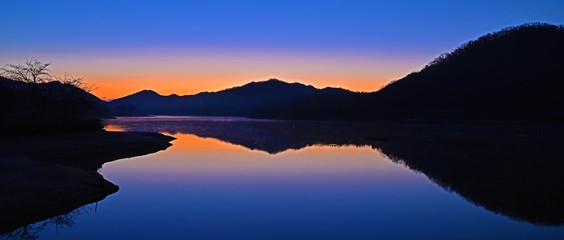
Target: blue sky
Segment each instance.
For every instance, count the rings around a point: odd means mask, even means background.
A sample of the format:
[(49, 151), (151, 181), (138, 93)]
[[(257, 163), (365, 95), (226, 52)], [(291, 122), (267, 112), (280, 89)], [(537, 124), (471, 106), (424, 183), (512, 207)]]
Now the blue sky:
[[(80, 59), (90, 59), (83, 64), (93, 64), (95, 59), (112, 58), (112, 53), (134, 57), (144, 52), (151, 52), (152, 56), (144, 56), (147, 60), (160, 58), (171, 52), (186, 53), (185, 59), (193, 51), (198, 51), (198, 57), (207, 52), (230, 53), (230, 59), (249, 58), (257, 59), (257, 55), (269, 55), (258, 59), (276, 58), (280, 52), (287, 55), (296, 54), (295, 59), (310, 55), (311, 59), (346, 59), (336, 64), (346, 68), (347, 59), (367, 59), (375, 63), (390, 61), (396, 64), (406, 63), (404, 68), (399, 68), (395, 74), (374, 74), (375, 89), (384, 82), (416, 70), (441, 53), (453, 50), (459, 45), (487, 33), (528, 22), (564, 23), (564, 1), (322, 1), (318, 0), (286, 1), (233, 1), (219, 0), (197, 1), (145, 1), (117, 0), (31, 1), (21, 0), (17, 1), (3, 1), (0, 11), (0, 28), (4, 32), (0, 40), (0, 64), (19, 62), (32, 57), (39, 57), (56, 65), (66, 64), (71, 72), (79, 70), (93, 76), (95, 81), (103, 81), (83, 68), (78, 67)], [(217, 54), (212, 57), (221, 67), (230, 63)], [(343, 79), (332, 84), (318, 84), (345, 86), (348, 80)], [(285, 70), (281, 69), (271, 70), (277, 75), (284, 76)], [(187, 74), (187, 79), (197, 84), (195, 75)], [(375, 71), (386, 67), (374, 67)], [(148, 73), (157, 76), (158, 72)]]

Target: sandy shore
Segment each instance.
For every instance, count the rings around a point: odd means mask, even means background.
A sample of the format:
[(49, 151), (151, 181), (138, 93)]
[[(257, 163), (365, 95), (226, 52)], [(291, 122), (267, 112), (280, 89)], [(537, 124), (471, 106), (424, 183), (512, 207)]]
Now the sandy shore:
[(37, 136), (13, 137), (0, 139), (0, 233), (6, 233), (18, 227), (65, 213), (83, 205), (102, 200), (107, 196), (117, 191), (118, 187), (104, 179), (95, 170), (101, 167), (103, 163), (119, 159), (142, 155), (166, 149), (174, 138), (156, 133), (141, 133), (109, 132), (102, 131), (98, 132)]

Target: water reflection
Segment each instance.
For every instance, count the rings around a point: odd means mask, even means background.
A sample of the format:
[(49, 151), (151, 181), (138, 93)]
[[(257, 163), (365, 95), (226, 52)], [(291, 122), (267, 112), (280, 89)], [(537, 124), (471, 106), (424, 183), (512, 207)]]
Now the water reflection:
[(560, 174), (564, 165), (560, 158), (564, 155), (564, 139), (561, 133), (547, 132), (542, 128), (515, 126), (466, 126), (453, 124), (379, 123), (375, 124), (316, 122), (264, 121), (249, 121), (242, 119), (207, 121), (197, 118), (188, 119), (178, 118), (160, 118), (126, 118), (107, 121), (111, 126), (121, 128), (128, 131), (154, 131), (158, 132), (191, 134), (204, 138), (213, 138), (252, 150), (258, 150), (271, 154), (276, 154), (315, 145), (338, 145), (369, 146), (380, 151), (395, 161), (423, 173), (447, 190), (454, 191), (470, 201), (491, 211), (536, 224), (559, 225), (564, 224), (564, 181)]
[(27, 225), (14, 230), (6, 234), (0, 235), (0, 239), (11, 240), (32, 240), (39, 239), (42, 233), (47, 230), (51, 230), (57, 232), (66, 228), (74, 227), (76, 218), (83, 214), (87, 214), (93, 210), (87, 206), (83, 206), (75, 209), (67, 213), (56, 216), (43, 221)]
[(173, 135), (179, 133), (196, 135), (205, 138), (214, 138), (226, 142), (242, 146), (251, 150), (258, 150), (273, 154), (279, 153), (291, 149), (295, 150), (316, 144), (325, 145), (355, 145), (360, 146), (369, 144), (366, 140), (371, 138), (376, 139), (381, 133), (374, 135), (366, 135), (361, 128), (351, 128), (351, 124), (334, 122), (317, 122), (305, 121), (301, 122), (291, 121), (258, 120), (242, 118), (233, 118), (181, 117), (130, 117), (106, 120), (106, 129), (128, 131), (159, 132)]
[[(126, 160), (111, 164), (113, 168), (104, 170), (104, 176), (110, 171), (115, 176), (127, 176), (129, 182), (133, 179), (140, 181), (149, 178), (156, 182), (176, 182), (186, 180), (196, 179), (201, 182), (209, 180), (218, 181), (253, 181), (265, 183), (267, 182), (312, 180), (327, 176), (334, 178), (341, 176), (351, 179), (363, 176), (369, 176), (376, 178), (387, 173), (392, 173), (405, 168), (387, 160), (368, 145), (361, 146), (343, 145), (339, 146), (313, 145), (297, 150), (288, 150), (275, 154), (258, 151), (211, 138), (204, 138), (191, 134), (179, 134), (174, 135), (176, 139), (173, 146), (168, 150), (159, 154), (159, 161), (136, 159), (134, 164)], [(127, 170), (116, 170), (115, 165), (127, 165)], [(392, 167), (395, 171), (389, 171)]]
[[(120, 192), (105, 202), (105, 215), (96, 221), (126, 223), (112, 231), (127, 239), (135, 239), (162, 234), (154, 238), (229, 239), (370, 239), (385, 236), (394, 239), (400, 239), (406, 236), (401, 230), (403, 223), (415, 228), (415, 224), (423, 224), (429, 216), (439, 216), (442, 220), (437, 224), (423, 228), (426, 236), (440, 235), (440, 229), (446, 226), (456, 226), (453, 216), (471, 211), (474, 207), (462, 201), (454, 194), (443, 191), (426, 178), (388, 160), (370, 147), (313, 145), (297, 150), (289, 150), (276, 154), (250, 150), (245, 147), (210, 138), (203, 138), (190, 134), (175, 134), (175, 144), (166, 151), (133, 159), (113, 162), (104, 166), (103, 175), (120, 186)], [(475, 215), (490, 215), (486, 211), (481, 210), (471, 213)], [(449, 210), (437, 212), (437, 206)], [(102, 235), (94, 232), (93, 239)]]
[(454, 191), (463, 196), (469, 201), (482, 206), (491, 211), (536, 224), (551, 225), (564, 225), (564, 181), (561, 170), (564, 166), (562, 159), (564, 152), (562, 139), (555, 139), (545, 136), (537, 139), (524, 141), (520, 139), (504, 138), (485, 138), (468, 140), (450, 137), (446, 138), (426, 138), (416, 137), (412, 139), (399, 142), (381, 143), (373, 144), (392, 160), (403, 163), (412, 169), (422, 172), (445, 189)]

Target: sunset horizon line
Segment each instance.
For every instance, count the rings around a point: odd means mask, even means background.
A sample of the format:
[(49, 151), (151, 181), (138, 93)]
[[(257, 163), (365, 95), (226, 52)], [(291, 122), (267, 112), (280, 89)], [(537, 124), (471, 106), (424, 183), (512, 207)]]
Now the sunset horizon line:
[(395, 80), (386, 81), (382, 81), (383, 83), (371, 89), (362, 88), (362, 89), (339, 86), (339, 84), (324, 84), (324, 85), (312, 83), (310, 81), (304, 80), (289, 79), (277, 77), (264, 77), (266, 78), (255, 79), (257, 78), (250, 79), (245, 82), (241, 83), (235, 83), (230, 86), (221, 87), (217, 87), (213, 89), (204, 89), (200, 90), (186, 91), (183, 89), (175, 88), (178, 90), (175, 92), (147, 87), (141, 87), (128, 93), (123, 94), (116, 97), (111, 97), (101, 96), (97, 94), (95, 90), (91, 93), (102, 100), (109, 102), (121, 98), (133, 95), (140, 92), (145, 91), (151, 91), (156, 93), (162, 96), (172, 96), (174, 95), (183, 97), (184, 96), (191, 96), (196, 95), (202, 93), (214, 93), (223, 91), (235, 88), (240, 87), (253, 83), (262, 83), (267, 82), (273, 80), (277, 80), (289, 84), (295, 84), (295, 83), (313, 87), (317, 89), (322, 89), (331, 88), (342, 89), (353, 92), (358, 93), (370, 93), (378, 91), (387, 85)]

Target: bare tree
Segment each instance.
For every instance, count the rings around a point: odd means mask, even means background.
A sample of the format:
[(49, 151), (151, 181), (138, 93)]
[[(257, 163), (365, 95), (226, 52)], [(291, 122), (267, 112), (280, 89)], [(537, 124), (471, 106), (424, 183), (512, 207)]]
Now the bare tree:
[(16, 64), (6, 64), (4, 68), (0, 68), (0, 76), (10, 79), (23, 82), (36, 84), (50, 82), (54, 81), (58, 81), (64, 84), (73, 86), (81, 89), (87, 92), (91, 92), (95, 89), (95, 85), (91, 83), (86, 82), (82, 77), (74, 77), (66, 73), (65, 73), (63, 77), (57, 77), (51, 74), (49, 67), (51, 66), (51, 63), (44, 63), (35, 59), (31, 59), (22, 64), (14, 65)]
[[(44, 63), (35, 59), (26, 61), (24, 64), (7, 64), (4, 68), (0, 68), (0, 75), (6, 78), (27, 83), (31, 86), (21, 87), (26, 91), (27, 97), (24, 102), (33, 110), (33, 117), (39, 117), (53, 115), (59, 115), (63, 117), (75, 117), (83, 109), (87, 109), (93, 104), (89, 95), (83, 92), (92, 92), (95, 88), (94, 84), (86, 82), (82, 77), (74, 77), (66, 73), (61, 77), (52, 74), (49, 68), (52, 63)], [(55, 83), (60, 82), (61, 84)]]
[(8, 64), (3, 68), (0, 69), (0, 75), (6, 78), (14, 80), (19, 81), (36, 84), (48, 82), (53, 81), (53, 78), (49, 69), (48, 69), (51, 63), (43, 63), (35, 59), (26, 60), (25, 64), (17, 64), (19, 65), (12, 64)]
[(65, 73), (63, 77), (57, 77), (56, 80), (64, 84), (76, 87), (81, 89), (89, 93), (95, 89), (96, 89), (95, 85), (93, 83), (89, 83), (85, 81), (82, 77), (74, 77), (66, 73)]
[(57, 81), (63, 84), (62, 88), (56, 85), (53, 85), (54, 89), (50, 90), (52, 96), (58, 100), (65, 103), (58, 106), (62, 116), (76, 117), (80, 110), (81, 109), (87, 108), (92, 105), (92, 103), (84, 92), (88, 92), (89, 93), (95, 89), (95, 84), (87, 82), (81, 77), (74, 77), (66, 73), (61, 77), (55, 77), (55, 81)]

